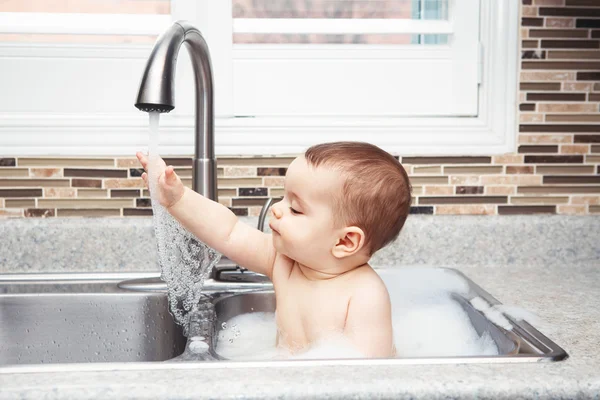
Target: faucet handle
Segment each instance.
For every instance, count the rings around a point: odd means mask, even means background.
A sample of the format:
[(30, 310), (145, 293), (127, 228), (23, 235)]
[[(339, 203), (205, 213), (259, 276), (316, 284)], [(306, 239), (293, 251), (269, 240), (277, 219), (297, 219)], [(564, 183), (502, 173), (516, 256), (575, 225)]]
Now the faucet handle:
[(263, 206), (259, 215), (258, 223), (257, 225), (257, 229), (261, 231), (261, 232), (264, 231), (264, 224), (268, 210), (274, 201), (276, 199), (272, 198), (268, 198)]

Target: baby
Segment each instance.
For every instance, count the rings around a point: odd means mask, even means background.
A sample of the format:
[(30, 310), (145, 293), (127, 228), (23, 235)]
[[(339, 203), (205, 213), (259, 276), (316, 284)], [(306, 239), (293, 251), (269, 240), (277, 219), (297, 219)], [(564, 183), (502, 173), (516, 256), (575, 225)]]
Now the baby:
[[(359, 142), (336, 142), (314, 145), (291, 163), (286, 173), (283, 199), (272, 206), (269, 225), (273, 234), (266, 234), (240, 221), (227, 207), (203, 197), (184, 186), (172, 167), (159, 160), (157, 195), (160, 202), (184, 227), (205, 243), (245, 268), (268, 276), (273, 283), (277, 308), (278, 344), (295, 353), (304, 350), (333, 334), (342, 334), (346, 342), (366, 357), (389, 357), (394, 355), (390, 299), (384, 283), (368, 263), (372, 254), (394, 240), (398, 235), (408, 215), (411, 201), (411, 189), (408, 177), (402, 165), (390, 154), (371, 144)], [(141, 153), (136, 154), (147, 172), (149, 160)], [(145, 172), (142, 176), (148, 185), (148, 176)]]

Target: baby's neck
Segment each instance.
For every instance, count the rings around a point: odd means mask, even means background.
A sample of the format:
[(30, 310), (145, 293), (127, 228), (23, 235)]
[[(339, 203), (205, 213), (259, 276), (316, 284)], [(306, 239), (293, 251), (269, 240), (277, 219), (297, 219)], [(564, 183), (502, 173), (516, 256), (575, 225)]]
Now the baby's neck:
[(296, 261), (295, 265), (306, 278), (307, 280), (314, 281), (324, 281), (334, 279), (343, 275), (355, 269), (360, 266), (365, 264), (366, 262), (359, 265), (348, 267), (350, 266), (339, 266), (335, 268), (329, 269), (327, 271), (317, 270)]

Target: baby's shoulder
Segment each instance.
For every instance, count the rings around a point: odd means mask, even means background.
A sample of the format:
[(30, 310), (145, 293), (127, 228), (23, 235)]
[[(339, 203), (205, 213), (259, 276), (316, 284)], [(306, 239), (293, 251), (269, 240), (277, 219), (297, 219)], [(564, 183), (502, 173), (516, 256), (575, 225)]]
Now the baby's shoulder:
[(387, 289), (382, 279), (377, 273), (368, 263), (359, 267), (352, 271), (351, 284), (353, 291), (363, 293), (367, 292), (371, 293), (375, 292), (379, 292), (387, 294)]

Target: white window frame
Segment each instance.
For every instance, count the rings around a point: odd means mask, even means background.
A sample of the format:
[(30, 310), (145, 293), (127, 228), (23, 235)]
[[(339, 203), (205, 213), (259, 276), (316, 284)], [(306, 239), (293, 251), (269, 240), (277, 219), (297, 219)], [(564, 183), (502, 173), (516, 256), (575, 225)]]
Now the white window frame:
[[(481, 1), (480, 34), (481, 48), (479, 112), (476, 117), (462, 118), (310, 117), (233, 118), (232, 56), (231, 33), (220, 28), (218, 16), (231, 16), (231, 2), (220, 0), (173, 0), (172, 19), (189, 19), (200, 28), (210, 45), (215, 77), (217, 116), (216, 123), (216, 155), (269, 155), (298, 154), (314, 143), (341, 140), (367, 140), (391, 152), (404, 155), (463, 155), (500, 154), (515, 151), (517, 101), (519, 0)], [(6, 112), (0, 108), (0, 155), (129, 155), (147, 145), (147, 116), (143, 113), (85, 114), (81, 113)], [(3, 57), (14, 58), (43, 57), (89, 59), (92, 70), (98, 58), (136, 61), (138, 65), (146, 59), (151, 45), (41, 45), (0, 43), (0, 70)], [(161, 120), (161, 130), (169, 132), (161, 137), (162, 154), (188, 155), (193, 152), (193, 120), (188, 112), (174, 113)], [(114, 96), (129, 96), (133, 104), (134, 93), (128, 91)]]

